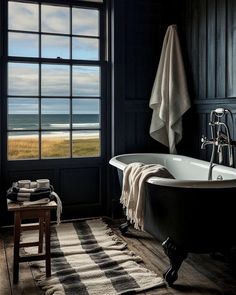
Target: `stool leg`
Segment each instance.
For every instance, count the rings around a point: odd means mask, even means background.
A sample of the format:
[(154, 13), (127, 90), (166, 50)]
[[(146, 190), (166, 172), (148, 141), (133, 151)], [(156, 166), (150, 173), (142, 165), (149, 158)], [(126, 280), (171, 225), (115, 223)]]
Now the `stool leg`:
[(38, 253), (42, 253), (43, 251), (43, 243), (44, 227), (44, 219), (45, 218), (41, 217), (39, 219), (39, 240)]
[(18, 281), (19, 277), (19, 248), (20, 240), (21, 222), (21, 217), (20, 212), (15, 212), (14, 217), (14, 248), (13, 267), (13, 282), (15, 285)]
[(45, 239), (46, 257), (46, 277), (50, 277), (51, 275), (51, 261), (50, 244), (50, 210), (46, 210), (45, 213)]

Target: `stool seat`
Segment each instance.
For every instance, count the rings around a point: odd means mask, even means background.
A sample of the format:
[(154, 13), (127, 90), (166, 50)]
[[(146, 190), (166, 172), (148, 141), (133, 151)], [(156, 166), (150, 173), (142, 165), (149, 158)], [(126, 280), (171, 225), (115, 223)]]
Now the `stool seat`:
[[(46, 266), (46, 275), (47, 277), (51, 276), (51, 264), (50, 241), (50, 220), (51, 210), (57, 208), (57, 203), (54, 201), (44, 204), (25, 205), (22, 203), (12, 202), (8, 200), (7, 205), (9, 211), (14, 213), (14, 246), (13, 269), (13, 283), (17, 283), (19, 278), (19, 263), (21, 262), (41, 260), (45, 260)], [(21, 231), (26, 230), (31, 230), (34, 229), (39, 229), (39, 241), (25, 243), (20, 242), (20, 235)], [(31, 247), (34, 246), (38, 246), (38, 253), (31, 255), (21, 255), (20, 257), (19, 251), (21, 247)], [(22, 224), (22, 220), (26, 219), (38, 219), (38, 224)], [(43, 253), (43, 241), (45, 235), (45, 250)]]

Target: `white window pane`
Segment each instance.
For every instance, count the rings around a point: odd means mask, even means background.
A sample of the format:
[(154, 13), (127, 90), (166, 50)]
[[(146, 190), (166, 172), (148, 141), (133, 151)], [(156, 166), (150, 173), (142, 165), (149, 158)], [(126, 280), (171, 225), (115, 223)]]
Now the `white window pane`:
[(70, 133), (68, 132), (42, 132), (42, 158), (66, 158), (70, 157)]
[(47, 58), (58, 58), (69, 59), (69, 55), (70, 39), (67, 37), (56, 36), (42, 35), (42, 57)]
[(73, 8), (72, 11), (72, 32), (75, 36), (76, 35), (99, 36), (99, 11), (94, 9)]
[(9, 98), (8, 101), (8, 129), (11, 130), (21, 130), (34, 129), (38, 129), (39, 125), (39, 107), (38, 100), (36, 97), (35, 99), (31, 98)]
[(72, 72), (73, 78), (72, 80), (73, 84), (72, 88), (73, 96), (100, 96), (100, 68), (96, 66), (73, 66)]
[(70, 32), (70, 17), (69, 8), (67, 7), (61, 7), (50, 5), (43, 5), (42, 4), (41, 9), (41, 10), (42, 32), (57, 33), (69, 34)]
[(69, 99), (56, 99), (52, 98), (54, 99), (42, 99), (41, 104), (41, 112), (42, 114), (41, 119), (42, 125), (42, 129), (66, 129), (70, 128), (70, 103)]
[(45, 96), (69, 96), (70, 90), (70, 70), (69, 66), (65, 65), (47, 65), (43, 64), (42, 67), (42, 95)]
[(8, 135), (8, 160), (14, 160), (33, 159), (38, 159), (39, 157), (39, 136), (38, 132), (32, 132), (28, 131), (30, 132), (9, 132)]
[(9, 63), (8, 66), (8, 95), (24, 95), (37, 96), (38, 94), (38, 85), (39, 69), (39, 65), (35, 64), (17, 63)]
[(72, 157), (96, 157), (100, 156), (100, 132), (96, 130), (91, 131), (87, 131), (83, 130), (85, 131), (73, 131), (72, 136)]
[(86, 129), (92, 129), (99, 128), (100, 126), (100, 100), (98, 99), (73, 99), (72, 104), (72, 112), (73, 116), (72, 118), (73, 124), (73, 128)]
[(73, 38), (72, 41), (72, 57), (73, 59), (90, 60), (98, 60), (99, 58), (99, 43), (98, 39), (84, 38)]
[(21, 33), (13, 33), (9, 32), (8, 44), (9, 56), (33, 57), (38, 57), (39, 55), (39, 35), (35, 34)]
[(32, 31), (39, 31), (39, 5), (37, 4), (26, 3), (14, 2), (9, 2), (8, 5), (8, 28), (13, 30)]

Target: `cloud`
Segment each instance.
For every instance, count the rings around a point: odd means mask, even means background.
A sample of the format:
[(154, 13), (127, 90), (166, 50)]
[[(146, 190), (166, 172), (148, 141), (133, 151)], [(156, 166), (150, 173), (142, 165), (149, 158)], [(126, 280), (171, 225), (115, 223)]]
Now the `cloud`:
[(45, 96), (69, 96), (70, 94), (70, 67), (66, 65), (53, 65), (43, 64), (42, 67), (42, 95)]
[(59, 33), (69, 34), (70, 32), (70, 12), (69, 7), (63, 7), (48, 5), (42, 5), (41, 8), (42, 31), (42, 32)]
[(39, 45), (39, 38), (37, 34), (35, 34), (13, 33), (9, 32), (8, 44), (9, 48), (9, 55), (12, 56), (36, 57), (40, 56), (39, 55), (39, 49), (38, 51)]
[(34, 31), (38, 31), (39, 29), (39, 5), (37, 4), (25, 3), (12, 2), (8, 2), (8, 8), (9, 12), (8, 15), (8, 19), (9, 29), (22, 30)]
[(98, 39), (80, 38), (73, 38), (72, 41), (72, 51), (73, 59), (79, 59), (98, 60), (99, 58), (99, 43)]
[(81, 35), (98, 36), (99, 34), (99, 25), (98, 27), (99, 21), (99, 11), (94, 9), (73, 8), (72, 11), (72, 33), (76, 35), (78, 34)]
[(100, 71), (99, 67), (87, 66), (73, 66), (73, 72), (72, 70), (73, 75), (72, 80), (72, 90), (73, 96), (100, 96)]
[[(14, 115), (18, 114), (23, 115), (39, 115), (39, 98), (8, 98), (8, 115)], [(43, 98), (41, 101), (41, 109), (42, 115), (49, 114), (70, 114), (70, 99), (61, 99), (51, 98), (47, 99)], [(83, 114), (100, 114), (100, 99), (72, 99), (72, 115)]]
[(9, 98), (8, 101), (8, 114), (38, 114), (39, 110), (38, 106), (39, 102), (39, 100), (38, 99), (28, 98)]
[[(38, 96), (39, 94), (38, 90), (39, 68), (39, 64), (12, 63), (9, 63), (8, 70), (8, 94), (12, 96), (17, 95), (21, 95)], [(70, 66), (64, 65), (54, 65), (42, 64), (41, 78), (42, 86), (41, 92), (42, 96), (70, 96)], [(100, 68), (97, 66), (72, 66), (72, 92), (73, 96), (100, 96)]]
[(70, 45), (70, 41), (69, 37), (54, 36), (42, 35), (42, 57), (51, 58), (57, 58), (57, 57), (69, 59), (69, 55), (70, 49), (69, 51)]
[[(8, 16), (9, 29), (16, 30), (35, 31), (39, 32), (39, 4), (27, 3), (9, 2), (9, 18)], [(70, 34), (70, 10), (69, 6), (62, 6), (42, 4), (41, 7), (41, 18), (42, 32), (59, 33)], [(99, 11), (95, 9), (90, 9), (78, 8), (72, 7), (72, 33), (76, 35), (81, 35), (98, 36), (99, 32)]]
[(42, 111), (42, 115), (47, 114), (70, 114), (70, 103), (69, 99), (42, 99), (42, 106), (41, 104)]
[[(9, 49), (9, 55), (12, 56), (37, 57), (39, 57), (39, 34), (17, 33), (9, 32), (9, 37), (8, 41)], [(70, 37), (59, 36), (47, 35), (42, 34), (41, 40), (42, 52), (42, 57), (51, 58), (55, 58), (59, 57), (69, 59), (70, 57)], [(80, 38), (74, 37), (72, 40), (72, 51), (73, 59), (94, 60), (98, 60), (99, 48), (99, 43), (98, 39), (90, 38)]]
[[(41, 4), (41, 22), (42, 32), (57, 33), (61, 33), (68, 34), (68, 37), (56, 36), (49, 36), (42, 34), (42, 57), (54, 58), (58, 57), (65, 58), (69, 58), (70, 44), (69, 40), (70, 28), (70, 6), (64, 6)], [(39, 5), (31, 3), (9, 2), (9, 29), (39, 32)], [(72, 7), (72, 33), (76, 35), (87, 36), (95, 36), (99, 37), (99, 10), (95, 9), (80, 8)], [(10, 33), (9, 46), (9, 54), (13, 56), (21, 56), (38, 57), (38, 35), (15, 33)], [(73, 59), (92, 60), (99, 60), (99, 48), (98, 39), (93, 39), (73, 37)]]
[(96, 99), (73, 99), (72, 102), (72, 110), (73, 114), (99, 114), (100, 112), (100, 100)]
[(38, 89), (38, 81), (39, 69), (39, 65), (35, 64), (13, 63), (9, 63), (8, 66), (8, 94), (11, 95), (27, 95), (36, 96), (39, 94)]

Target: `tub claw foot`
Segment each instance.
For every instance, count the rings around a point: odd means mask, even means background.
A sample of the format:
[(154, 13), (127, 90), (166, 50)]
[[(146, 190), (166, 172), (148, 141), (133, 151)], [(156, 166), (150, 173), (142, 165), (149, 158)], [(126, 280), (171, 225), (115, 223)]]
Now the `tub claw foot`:
[(127, 221), (126, 222), (121, 224), (119, 227), (119, 229), (122, 235), (125, 235), (127, 233), (130, 223), (131, 222)]
[(169, 236), (162, 244), (165, 253), (168, 257), (170, 261), (170, 266), (167, 271), (163, 274), (163, 276), (166, 281), (170, 286), (177, 280), (178, 276), (178, 271), (183, 261), (187, 256), (187, 252), (177, 247), (174, 242)]

